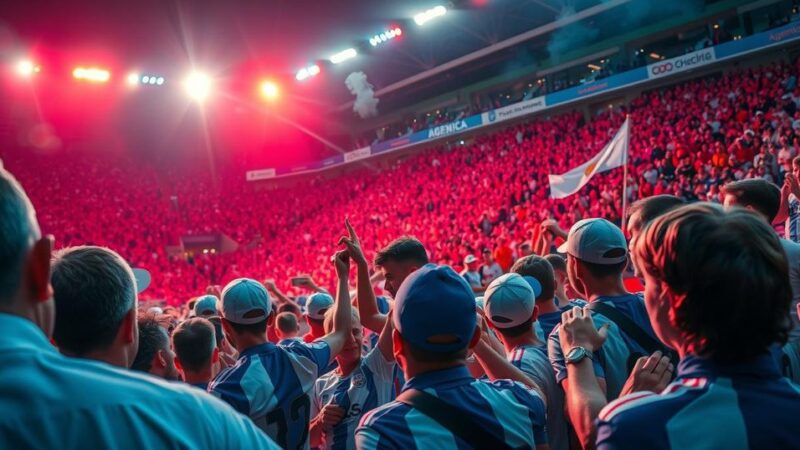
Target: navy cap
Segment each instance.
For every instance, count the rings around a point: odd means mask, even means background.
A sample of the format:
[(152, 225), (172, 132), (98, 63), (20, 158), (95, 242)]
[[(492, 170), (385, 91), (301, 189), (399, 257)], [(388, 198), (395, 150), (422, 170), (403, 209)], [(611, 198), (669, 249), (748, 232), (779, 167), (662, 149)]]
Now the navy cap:
[(404, 339), (415, 347), (425, 351), (447, 353), (467, 348), (474, 334), (477, 323), (475, 297), (473, 291), (464, 279), (449, 267), (427, 264), (407, 277), (398, 289), (392, 318), (394, 326)]

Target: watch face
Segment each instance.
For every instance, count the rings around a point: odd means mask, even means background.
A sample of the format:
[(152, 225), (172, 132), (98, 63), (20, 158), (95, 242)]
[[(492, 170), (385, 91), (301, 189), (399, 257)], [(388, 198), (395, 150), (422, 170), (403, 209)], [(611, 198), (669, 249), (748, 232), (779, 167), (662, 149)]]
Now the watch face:
[(574, 347), (567, 354), (566, 358), (568, 362), (577, 362), (583, 359), (587, 354), (586, 350), (582, 347)]

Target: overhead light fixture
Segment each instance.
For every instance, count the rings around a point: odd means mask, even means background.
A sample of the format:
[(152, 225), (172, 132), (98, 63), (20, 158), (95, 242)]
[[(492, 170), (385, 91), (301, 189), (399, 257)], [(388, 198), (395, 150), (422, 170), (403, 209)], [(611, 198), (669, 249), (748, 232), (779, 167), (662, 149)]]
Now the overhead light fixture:
[(24, 59), (17, 62), (15, 69), (18, 74), (24, 77), (29, 77), (36, 73), (40, 72), (41, 67), (32, 61), (28, 59)]
[(191, 73), (184, 81), (184, 87), (189, 97), (196, 101), (201, 102), (205, 100), (210, 95), (212, 83), (211, 78), (207, 75), (201, 72), (195, 72)]
[(338, 64), (354, 57), (357, 56), (357, 51), (353, 48), (349, 48), (333, 55), (330, 58), (331, 63)]
[(438, 17), (444, 16), (447, 12), (447, 8), (443, 6), (439, 5), (426, 11), (414, 15), (414, 20), (417, 25), (421, 26), (430, 21)]
[(297, 72), (295, 77), (298, 81), (302, 81), (315, 76), (320, 73), (320, 67), (315, 64), (301, 69)]
[(369, 41), (373, 47), (402, 35), (402, 30), (398, 26), (393, 28), (385, 31), (370, 38)]
[(107, 82), (110, 78), (110, 73), (108, 70), (95, 67), (76, 67), (73, 71), (72, 75), (75, 79), (98, 83), (102, 83)]

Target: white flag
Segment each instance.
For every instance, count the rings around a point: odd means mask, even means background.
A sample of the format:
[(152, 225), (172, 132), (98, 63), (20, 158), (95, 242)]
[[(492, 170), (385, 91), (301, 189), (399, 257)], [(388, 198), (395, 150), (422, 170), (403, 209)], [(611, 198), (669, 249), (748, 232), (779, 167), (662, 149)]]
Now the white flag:
[(628, 157), (629, 135), (629, 119), (627, 119), (614, 137), (604, 149), (588, 161), (581, 165), (561, 175), (549, 175), (551, 197), (557, 199), (564, 198), (580, 190), (595, 174), (600, 173), (625, 165)]

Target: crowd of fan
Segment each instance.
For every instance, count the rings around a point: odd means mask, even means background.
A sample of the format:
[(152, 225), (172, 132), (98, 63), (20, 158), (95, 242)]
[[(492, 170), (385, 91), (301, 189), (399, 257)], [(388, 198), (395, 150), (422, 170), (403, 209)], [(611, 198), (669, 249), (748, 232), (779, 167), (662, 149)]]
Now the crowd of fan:
[[(110, 248), (81, 245), (54, 251), (52, 236), (41, 235), (36, 209), (12, 174), (0, 168), (0, 389), (0, 438), (8, 448), (339, 448), (350, 449), (499, 448), (557, 449), (800, 448), (793, 424), (800, 411), (800, 333), (797, 298), (800, 288), (800, 244), (781, 238), (770, 225), (784, 208), (792, 228), (799, 222), (800, 157), (783, 190), (763, 177), (734, 181), (721, 188), (724, 206), (661, 195), (637, 201), (630, 208), (626, 232), (602, 217), (578, 220), (565, 234), (555, 222), (541, 228), (533, 253), (515, 258), (510, 249), (493, 262), (489, 251), (480, 270), (475, 257), (466, 257), (463, 273), (429, 261), (432, 250), (413, 237), (401, 236), (368, 257), (351, 221), (338, 225), (340, 238), (307, 250), (324, 256), (334, 273), (334, 297), (323, 288), (302, 303), (283, 294), (275, 283), (240, 277), (192, 301), (191, 313), (139, 307), (138, 294), (150, 288), (151, 280)], [(623, 279), (631, 264), (645, 292), (631, 293)], [(390, 298), (374, 295), (379, 277)], [(551, 245), (558, 237), (565, 240), (554, 252)]]
[[(215, 188), (210, 177), (199, 174), (165, 177), (143, 164), (76, 154), (40, 155), (10, 152), (2, 155), (6, 166), (20, 178), (42, 211), (40, 218), (44, 232), (55, 234), (57, 246), (91, 243), (115, 248), (131, 264), (151, 270), (155, 287), (144, 295), (176, 305), (184, 304), (210, 284), (223, 284), (239, 276), (268, 277), (278, 272), (288, 277), (278, 281), (282, 289), (301, 294), (287, 279), (304, 274), (321, 283), (330, 281), (332, 272), (326, 256), (339, 233), (337, 219), (357, 211), (367, 213), (352, 217), (370, 248), (381, 248), (400, 233), (413, 235), (428, 244), (431, 261), (460, 268), (466, 255), (480, 256), (486, 248), (506, 271), (512, 259), (537, 240), (543, 221), (556, 218), (563, 228), (585, 217), (601, 217), (620, 223), (622, 169), (598, 176), (578, 194), (563, 200), (549, 199), (547, 174), (566, 172), (603, 148), (629, 113), (632, 120), (627, 190), (629, 201), (657, 194), (673, 194), (688, 200), (721, 201), (719, 187), (732, 180), (759, 176), (781, 185), (800, 146), (800, 91), (797, 86), (798, 61), (776, 63), (755, 69), (743, 69), (642, 94), (625, 109), (610, 109), (588, 118), (576, 112), (531, 121), (491, 134), (479, 136), (464, 146), (435, 148), (394, 162), (386, 169), (358, 168), (332, 179), (317, 178), (293, 187), (257, 191), (247, 184), (239, 171), (230, 171)], [(196, 254), (187, 260), (181, 252), (169, 253), (166, 246), (177, 245), (182, 235), (222, 232), (239, 242), (239, 250), (224, 254)]]

